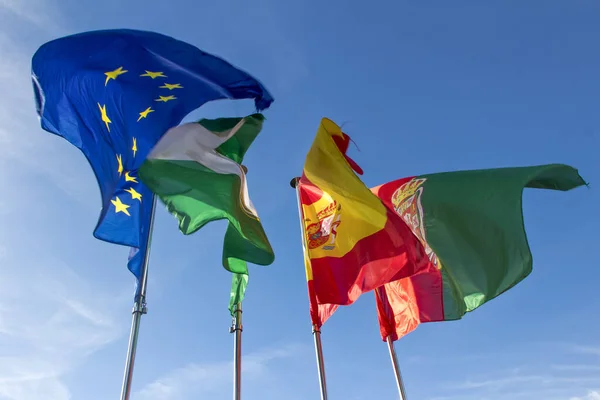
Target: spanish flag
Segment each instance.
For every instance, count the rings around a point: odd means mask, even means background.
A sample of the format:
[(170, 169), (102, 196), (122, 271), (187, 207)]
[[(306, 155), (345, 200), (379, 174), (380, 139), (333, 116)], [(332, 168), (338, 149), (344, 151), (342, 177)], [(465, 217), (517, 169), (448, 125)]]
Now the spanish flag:
[(385, 207), (381, 200), (359, 179), (355, 172), (362, 174), (362, 170), (346, 154), (350, 140), (333, 121), (323, 117), (312, 146), (308, 153), (302, 176), (298, 184), (305, 244), (305, 261), (312, 320), (313, 324), (320, 327), (339, 305), (350, 305), (362, 294), (385, 284), (414, 274), (428, 266), (428, 259), (420, 242), (398, 215)]

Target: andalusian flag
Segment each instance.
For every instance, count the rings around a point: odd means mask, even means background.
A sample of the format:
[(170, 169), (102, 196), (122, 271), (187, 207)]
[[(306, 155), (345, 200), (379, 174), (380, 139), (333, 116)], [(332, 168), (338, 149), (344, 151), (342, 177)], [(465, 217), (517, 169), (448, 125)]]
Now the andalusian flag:
[(323, 118), (315, 139), (307, 156), (302, 177), (298, 185), (299, 189), (306, 246), (305, 256), (306, 271), (313, 324), (320, 326), (334, 312), (337, 305), (350, 305), (363, 293), (374, 289), (382, 285), (414, 274), (430, 265), (417, 238), (399, 216), (387, 208), (363, 183), (354, 172), (363, 173), (357, 165), (345, 155), (350, 138), (331, 120)]
[(417, 274), (387, 284), (376, 291), (376, 297), (382, 337), (384, 342), (389, 335), (396, 340), (416, 328), (420, 322), (455, 320), (508, 290), (529, 275), (532, 270), (532, 257), (525, 232), (522, 211), (522, 193), (524, 188), (548, 189), (566, 191), (586, 184), (575, 168), (564, 165), (555, 164), (530, 167), (491, 169), (441, 173), (401, 179), (371, 189), (390, 210), (402, 218), (422, 244), (430, 261), (428, 267)]
[(178, 220), (181, 232), (187, 235), (193, 233), (211, 221), (227, 219), (229, 223), (225, 236), (223, 256), (223, 266), (234, 274), (230, 300), (230, 310), (243, 299), (248, 271), (246, 262), (262, 265), (270, 265), (274, 260), (274, 254), (254, 206), (249, 197), (245, 169), (241, 164), (244, 155), (262, 128), (264, 117), (259, 113), (242, 118), (222, 118), (214, 120), (203, 119), (196, 123), (187, 123), (170, 129), (155, 146), (140, 169), (140, 178), (161, 200)]

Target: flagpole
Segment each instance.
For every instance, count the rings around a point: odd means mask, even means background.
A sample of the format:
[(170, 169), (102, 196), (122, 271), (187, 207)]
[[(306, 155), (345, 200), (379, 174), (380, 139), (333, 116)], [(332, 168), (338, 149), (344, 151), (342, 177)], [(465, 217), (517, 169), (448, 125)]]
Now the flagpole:
[(404, 387), (399, 365), (394, 345), (394, 341), (392, 340), (391, 336), (387, 336), (387, 342), (390, 355), (398, 389), (400, 400), (407, 400)]
[(127, 357), (125, 367), (120, 400), (129, 400), (133, 375), (134, 366), (141, 319), (142, 315), (147, 313), (146, 298), (146, 294), (150, 251), (154, 221), (156, 205), (157, 200), (155, 195), (153, 195), (153, 203), (151, 212), (147, 244), (145, 251), (146, 251), (142, 268), (141, 285), (139, 296), (136, 296), (132, 312), (132, 321), (130, 333)]
[(235, 307), (234, 316), (230, 330), (230, 333), (235, 333), (234, 342), (234, 369), (233, 371), (234, 381), (233, 400), (241, 400), (241, 383), (242, 361), (242, 333), (243, 329), (242, 322), (242, 303), (240, 302)]
[(324, 361), (322, 346), (320, 327), (319, 329), (315, 324), (313, 327), (313, 335), (314, 339), (316, 356), (317, 360), (317, 366), (319, 375), (319, 379), (321, 394), (321, 400), (327, 400), (327, 393), (325, 372)]
[[(312, 330), (314, 341), (318, 372), (321, 396), (321, 400), (327, 400), (327, 394), (325, 370), (320, 328), (316, 325), (313, 325)], [(305, 259), (307, 256), (306, 241), (304, 229), (300, 198), (300, 194), (298, 184), (300, 178), (293, 178), (290, 182), (291, 187), (295, 189), (297, 197), (298, 212), (301, 230), (303, 252)]]

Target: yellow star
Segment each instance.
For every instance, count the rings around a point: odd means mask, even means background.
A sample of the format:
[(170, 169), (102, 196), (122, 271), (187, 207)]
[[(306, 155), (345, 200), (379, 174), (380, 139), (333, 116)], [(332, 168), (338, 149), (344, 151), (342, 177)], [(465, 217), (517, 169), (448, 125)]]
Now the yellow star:
[(169, 102), (167, 101), (178, 99), (173, 95), (169, 95), (171, 96), (159, 96), (159, 98), (157, 99), (155, 99), (155, 101), (160, 102)]
[(155, 111), (156, 110), (152, 110), (151, 107), (148, 107), (147, 109), (139, 113), (139, 117), (137, 121), (139, 122), (142, 118), (147, 118), (148, 114)]
[(180, 83), (172, 84), (165, 83), (164, 85), (159, 87), (159, 88), (163, 88), (171, 90), (179, 88), (183, 88)]
[(116, 78), (120, 75), (124, 74), (124, 73), (128, 72), (127, 70), (123, 70), (123, 67), (122, 66), (112, 71), (103, 73), (106, 75), (105, 87), (106, 86), (110, 79), (116, 80)]
[(146, 76), (151, 78), (154, 79), (158, 77), (166, 77), (164, 78), (168, 77), (162, 73), (164, 72), (153, 72), (146, 70), (145, 71), (146, 73), (141, 75), (139, 75), (143, 77)]
[(123, 171), (122, 156), (123, 155), (117, 154), (116, 156), (118, 163), (118, 170), (119, 176), (121, 176)]
[(111, 202), (115, 207), (115, 212), (117, 213), (122, 212), (129, 216), (131, 215), (127, 209), (131, 206), (123, 203), (121, 201), (118, 196), (116, 196), (116, 200), (111, 200)]
[(128, 171), (126, 172), (125, 173), (125, 181), (127, 182), (131, 182), (138, 183), (137, 178), (133, 176), (133, 177), (129, 175), (129, 171)]
[(142, 199), (142, 195), (139, 193), (133, 188), (128, 188), (130, 189), (125, 189), (125, 191), (131, 194), (132, 198), (132, 200), (136, 199), (140, 201), (141, 203)]
[(106, 111), (106, 105), (102, 106), (98, 103), (98, 107), (99, 107), (101, 113), (101, 117), (102, 121), (106, 124), (107, 130), (110, 132), (109, 124), (112, 123), (110, 119), (108, 117)]
[(135, 157), (137, 150), (137, 141), (135, 137), (133, 137), (133, 147), (132, 145), (133, 156)]

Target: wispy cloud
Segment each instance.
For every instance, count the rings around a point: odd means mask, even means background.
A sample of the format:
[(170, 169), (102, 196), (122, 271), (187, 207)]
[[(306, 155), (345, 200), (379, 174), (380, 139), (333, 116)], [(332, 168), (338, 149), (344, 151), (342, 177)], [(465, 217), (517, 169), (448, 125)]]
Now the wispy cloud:
[[(0, 96), (0, 180), (10, 186), (17, 186), (18, 180), (14, 173), (24, 171), (42, 176), (51, 182), (58, 188), (81, 205), (98, 210), (99, 204), (95, 179), (83, 155), (66, 141), (42, 130), (36, 113), (31, 78), (31, 58), (37, 47), (23, 47), (22, 43), (16, 41), (18, 35), (10, 35), (5, 32), (0, 32), (0, 87), (10, 88), (10, 96)], [(11, 205), (2, 200), (4, 210)], [(0, 0), (0, 7), (5, 6), (7, 0)]]
[[(194, 396), (214, 394), (226, 387), (231, 388), (233, 361), (221, 361), (223, 362), (206, 363), (202, 364), (192, 363), (180, 368), (176, 369), (142, 388), (139, 392), (135, 394), (135, 398), (142, 400), (178, 400)], [(263, 379), (268, 379), (272, 371), (272, 364), (278, 360), (291, 358), (303, 354), (306, 349), (302, 346), (293, 344), (277, 348), (265, 349), (242, 356), (243, 377), (247, 381), (251, 380), (255, 383)]]
[[(114, 317), (130, 306), (130, 296), (124, 297), (121, 293), (107, 292), (83, 278), (62, 261), (44, 253), (37, 244), (47, 239), (43, 233), (50, 234), (55, 232), (38, 232), (44, 225), (43, 220), (32, 229), (22, 223), (23, 216), (30, 216), (32, 208), (39, 210), (48, 195), (48, 187), (52, 185), (80, 203), (98, 209), (99, 204), (88, 201), (98, 190), (84, 157), (73, 148), (64, 151), (71, 145), (41, 130), (35, 111), (30, 72), (31, 57), (39, 44), (32, 44), (18, 34), (19, 30), (46, 31), (60, 21), (59, 11), (49, 0), (0, 0), (0, 23), (4, 29), (0, 32), (0, 85), (6, 91), (0, 98), (0, 185), (13, 191), (0, 200), (0, 224), (3, 241), (0, 250), (0, 399), (15, 400), (68, 400), (72, 397), (64, 379), (91, 355), (127, 333), (127, 326), (118, 325)], [(25, 242), (34, 250), (23, 252)]]
[(572, 397), (568, 400), (600, 400), (600, 391), (590, 391), (583, 397)]
[(0, 9), (8, 12), (38, 27), (46, 29), (57, 29), (60, 25), (60, 15), (55, 4), (53, 2), (46, 0), (0, 0)]
[(565, 365), (551, 365), (551, 369), (558, 371), (562, 371), (583, 372), (591, 372), (600, 371), (600, 365), (577, 364), (569, 364)]
[(582, 353), (584, 354), (596, 356), (600, 356), (600, 346), (589, 346), (574, 345), (572, 348), (574, 352)]
[(468, 389), (498, 389), (514, 387), (516, 385), (527, 383), (536, 383), (544, 385), (564, 383), (600, 383), (600, 377), (595, 377), (591, 376), (587, 377), (564, 377), (547, 374), (545, 375), (518, 375), (479, 380), (474, 380), (468, 379), (462, 383), (449, 385), (448, 388), (465, 390)]
[(468, 379), (461, 383), (448, 385), (448, 389), (457, 389), (461, 390), (470, 389), (493, 388), (495, 389), (510, 386), (521, 383), (537, 381), (539, 382), (544, 381), (548, 378), (540, 375), (513, 375), (515, 376), (498, 377), (478, 380)]
[(444, 394), (440, 396), (430, 397), (429, 400), (500, 400), (508, 398), (515, 399), (527, 399), (562, 400), (592, 400), (595, 392), (589, 388), (597, 387), (600, 383), (600, 378), (596, 376), (571, 377), (541, 373), (537, 374), (507, 376), (490, 374), (486, 379), (467, 379), (460, 383), (445, 386)]
[[(518, 399), (540, 398), (546, 400), (594, 400), (600, 383), (600, 364), (581, 362), (572, 363), (575, 354), (597, 355), (597, 347), (592, 345), (584, 346), (571, 343), (542, 343), (536, 342), (535, 346), (528, 346), (525, 342), (513, 349), (506, 349), (500, 359), (493, 353), (487, 357), (478, 353), (475, 358), (481, 365), (485, 364), (488, 368), (474, 374), (466, 371), (462, 378), (454, 374), (456, 379), (440, 384), (441, 393), (437, 396), (428, 398), (431, 400), (498, 400), (507, 398)], [(523, 354), (523, 346), (530, 349), (535, 347), (534, 353), (548, 354), (551, 349), (553, 363), (545, 363), (532, 356), (531, 351)], [(491, 360), (495, 360), (495, 365), (504, 365), (504, 369), (493, 369)], [(432, 365), (439, 364), (438, 360), (431, 360)], [(469, 358), (469, 362), (474, 362), (474, 358)], [(422, 364), (427, 360), (418, 360)], [(560, 363), (563, 359), (569, 362)]]
[(122, 307), (113, 295), (96, 290), (67, 266), (58, 261), (48, 260), (44, 264), (34, 259), (29, 263), (21, 261), (19, 268), (15, 268), (14, 258), (9, 258), (10, 253), (0, 258), (0, 355), (0, 398), (14, 400), (31, 400), (43, 398), (50, 400), (66, 400), (71, 398), (67, 387), (61, 379), (88, 356), (124, 334), (124, 329), (116, 324), (113, 316)]
[(595, 356), (600, 356), (600, 346), (590, 345), (584, 345), (563, 341), (537, 341), (533, 342), (521, 342), (512, 346), (497, 351), (463, 354), (458, 354), (449, 353), (442, 357), (429, 358), (421, 355), (411, 356), (406, 361), (413, 364), (426, 365), (441, 365), (463, 363), (486, 362), (490, 360), (501, 361), (511, 363), (522, 363), (524, 353), (529, 354), (533, 352), (541, 354), (547, 354), (550, 350), (553, 354), (560, 355), (585, 354)]

